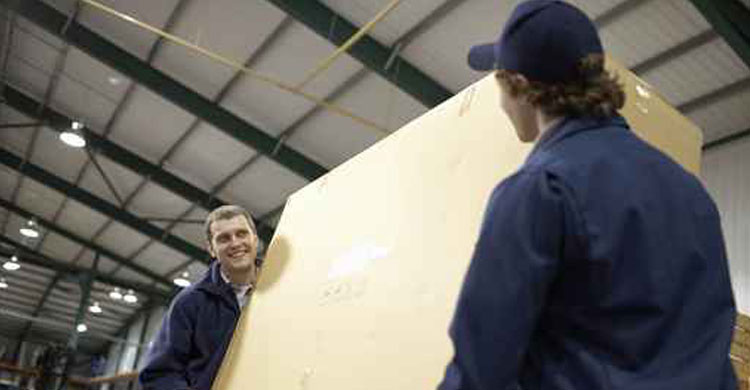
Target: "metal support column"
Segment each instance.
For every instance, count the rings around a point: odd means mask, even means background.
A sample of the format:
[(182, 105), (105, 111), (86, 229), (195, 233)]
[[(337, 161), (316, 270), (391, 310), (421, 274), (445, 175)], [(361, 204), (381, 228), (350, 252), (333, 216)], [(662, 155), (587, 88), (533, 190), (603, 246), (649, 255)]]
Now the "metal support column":
[[(138, 363), (141, 356), (144, 348), (146, 335), (148, 331), (148, 327), (152, 314), (153, 308), (148, 308), (150, 309), (145, 310), (143, 314), (144, 318), (140, 336), (139, 337), (138, 348), (136, 349), (136, 353), (132, 368), (135, 372), (138, 368)], [(128, 386), (128, 390), (133, 390), (134, 385), (136, 381), (130, 381)]]
[(57, 390), (64, 390), (67, 386), (67, 380), (70, 370), (73, 365), (78, 347), (78, 343), (80, 336), (77, 327), (83, 322), (87, 306), (91, 293), (93, 281), (93, 273), (97, 272), (100, 254), (96, 253), (92, 266), (90, 271), (82, 274), (79, 282), (81, 290), (81, 297), (79, 307), (75, 319), (72, 332), (69, 339), (66, 352), (67, 356), (59, 385)]

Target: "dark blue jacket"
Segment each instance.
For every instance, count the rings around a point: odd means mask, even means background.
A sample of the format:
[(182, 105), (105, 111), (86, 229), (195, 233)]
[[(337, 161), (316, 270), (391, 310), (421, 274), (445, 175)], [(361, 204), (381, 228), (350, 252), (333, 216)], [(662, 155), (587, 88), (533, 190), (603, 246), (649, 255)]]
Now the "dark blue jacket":
[(525, 390), (592, 390), (609, 389), (650, 390), (735, 390), (736, 383), (728, 355), (735, 312), (719, 216), (713, 201), (696, 178), (631, 132), (623, 118), (605, 119), (568, 119), (544, 135), (519, 171), (499, 184), (491, 195), (475, 251), (461, 291), (451, 329), (455, 352), (440, 388), (444, 390), (501, 390), (519, 387)]
[(185, 289), (176, 296), (149, 351), (147, 363), (140, 373), (139, 380), (144, 390), (180, 390), (184, 389), (209, 390), (225, 355), (240, 314), (236, 296), (230, 285), (223, 280), (220, 274), (218, 262), (214, 261), (201, 281)]

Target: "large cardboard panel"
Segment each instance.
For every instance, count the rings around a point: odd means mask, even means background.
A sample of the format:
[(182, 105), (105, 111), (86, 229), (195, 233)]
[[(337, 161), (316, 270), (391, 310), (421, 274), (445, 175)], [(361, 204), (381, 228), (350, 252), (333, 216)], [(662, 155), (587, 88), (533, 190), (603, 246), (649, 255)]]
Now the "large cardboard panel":
[(741, 390), (750, 390), (750, 317), (742, 314), (738, 314), (734, 334), (734, 338), (731, 346), (730, 353), (734, 365), (735, 371), (739, 380)]
[(736, 360), (731, 360), (738, 380), (738, 390), (750, 390), (750, 365), (740, 361)]
[[(736, 327), (735, 329), (733, 342), (740, 345), (744, 346), (750, 349), (750, 330), (744, 329), (746, 328)], [(748, 360), (750, 360), (750, 356), (748, 356)]]
[[(508, 119), (500, 112), (498, 86), (490, 75), (290, 197), (268, 252), (265, 268), (250, 307), (245, 310), (214, 388), (224, 390), (290, 390), (424, 389), (435, 388), (452, 353), (447, 331), (459, 288), (475, 242), (486, 199), (494, 185), (516, 170), (531, 147), (518, 142)], [(662, 149), (693, 172), (699, 172), (701, 137), (699, 130), (667, 104), (652, 89), (616, 64), (610, 65), (620, 73), (630, 99), (624, 112), (640, 135)]]
[(736, 325), (741, 328), (746, 330), (746, 331), (750, 332), (750, 316), (742, 314), (738, 314), (736, 322)]
[(750, 390), (750, 317), (740, 313), (737, 317), (733, 343), (731, 349), (731, 357), (739, 382), (739, 390)]
[(700, 169), (701, 148), (703, 141), (703, 135), (700, 129), (674, 108), (668, 104), (658, 91), (614, 60), (609, 57), (607, 61), (608, 68), (617, 74), (624, 87), (627, 97), (625, 106), (621, 111), (622, 115), (627, 118), (630, 125), (640, 136), (663, 151), (690, 171), (698, 176)]

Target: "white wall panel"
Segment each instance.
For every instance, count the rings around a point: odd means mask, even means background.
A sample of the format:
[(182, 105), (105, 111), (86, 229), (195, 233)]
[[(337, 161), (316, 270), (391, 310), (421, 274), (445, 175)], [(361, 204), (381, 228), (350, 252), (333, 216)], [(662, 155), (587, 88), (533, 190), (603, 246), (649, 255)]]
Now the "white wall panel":
[(136, 367), (139, 371), (145, 365), (148, 355), (148, 351), (153, 343), (153, 341), (157, 334), (161, 326), (167, 307), (162, 306), (151, 309), (149, 320), (147, 324), (147, 328), (143, 342), (142, 350)]
[(750, 138), (745, 138), (707, 151), (704, 156), (702, 177), (705, 183), (718, 206), (722, 217), (722, 223), (730, 264), (730, 269), (736, 301), (739, 310), (744, 313), (750, 313), (750, 174), (746, 171), (750, 163)]
[(132, 372), (135, 368), (135, 361), (138, 347), (132, 343), (138, 343), (141, 331), (144, 324), (144, 319), (142, 315), (129, 329), (127, 333), (127, 339), (129, 343), (125, 346), (122, 358), (121, 356), (117, 373)]

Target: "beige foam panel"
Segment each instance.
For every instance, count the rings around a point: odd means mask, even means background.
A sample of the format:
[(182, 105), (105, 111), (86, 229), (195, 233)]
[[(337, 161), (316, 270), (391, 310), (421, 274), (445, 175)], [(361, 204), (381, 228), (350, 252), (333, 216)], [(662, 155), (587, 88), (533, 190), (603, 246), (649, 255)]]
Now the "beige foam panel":
[[(486, 77), (290, 197), (268, 251), (265, 268), (250, 306), (245, 310), (214, 388), (224, 390), (363, 390), (426, 389), (436, 387), (453, 352), (447, 332), (459, 289), (475, 242), (485, 203), (492, 188), (502, 179), (518, 169), (531, 147), (518, 142), (508, 119), (500, 111), (498, 88), (492, 76)], [(630, 98), (623, 112), (640, 134), (697, 174), (700, 164), (701, 132), (660, 98), (651, 88), (614, 63), (609, 66), (618, 70)]]
[(740, 389), (745, 390), (750, 390), (750, 317), (742, 314), (738, 314), (736, 322), (736, 327), (734, 331), (734, 336), (730, 351), (730, 355), (740, 384)]

